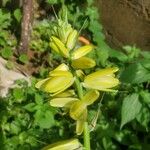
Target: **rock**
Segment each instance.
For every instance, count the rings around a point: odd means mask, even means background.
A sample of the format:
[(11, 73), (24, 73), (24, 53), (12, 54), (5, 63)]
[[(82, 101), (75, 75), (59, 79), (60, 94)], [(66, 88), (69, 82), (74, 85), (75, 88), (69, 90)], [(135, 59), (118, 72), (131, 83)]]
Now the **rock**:
[(12, 88), (16, 86), (15, 83), (16, 80), (23, 79), (27, 81), (30, 86), (31, 81), (30, 83), (30, 79), (29, 76), (26, 76), (23, 74), (17, 69), (10, 70), (5, 67), (7, 62), (7, 61), (0, 57), (0, 96), (2, 97), (6, 97), (10, 88)]

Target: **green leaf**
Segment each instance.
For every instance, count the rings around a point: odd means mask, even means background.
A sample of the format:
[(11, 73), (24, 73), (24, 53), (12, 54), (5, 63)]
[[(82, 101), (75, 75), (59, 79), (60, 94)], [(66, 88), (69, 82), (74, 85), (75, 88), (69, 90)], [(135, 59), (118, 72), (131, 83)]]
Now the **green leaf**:
[(19, 102), (23, 102), (22, 101), (24, 97), (24, 91), (20, 88), (14, 88), (13, 91), (13, 95), (15, 99), (15, 101)]
[(148, 128), (150, 120), (150, 110), (146, 107), (143, 106), (140, 112), (136, 117), (137, 121), (143, 126), (147, 129), (145, 130), (148, 130)]
[(140, 95), (142, 99), (143, 102), (149, 105), (150, 105), (150, 92), (145, 90), (142, 90), (140, 93)]
[(140, 111), (142, 107), (142, 105), (139, 100), (139, 95), (136, 93), (131, 94), (133, 95), (128, 95), (128, 96), (124, 98), (121, 110), (121, 125), (120, 129), (121, 128), (127, 123), (131, 121), (136, 118), (137, 115)]
[(120, 78), (121, 82), (127, 83), (136, 84), (142, 83), (147, 81), (150, 80), (150, 71), (146, 69), (146, 68), (141, 65), (141, 63), (134, 63), (136, 64), (132, 64), (127, 67), (121, 74)]
[(115, 58), (122, 62), (126, 62), (128, 59), (128, 57), (122, 52), (116, 50), (110, 49), (109, 52), (109, 56), (113, 58)]
[(35, 114), (35, 123), (42, 128), (46, 129), (52, 127), (55, 123), (53, 114), (50, 110), (46, 110), (40, 109), (42, 110), (38, 110)]
[(22, 17), (21, 10), (20, 9), (16, 9), (14, 12), (14, 16), (17, 21), (20, 22)]
[(41, 105), (43, 104), (43, 99), (41, 95), (37, 94), (35, 96), (35, 100), (36, 104)]
[(2, 48), (1, 53), (2, 57), (6, 58), (7, 59), (8, 59), (13, 56), (13, 52), (11, 48), (9, 47), (7, 47), (3, 49)]
[(34, 103), (30, 103), (26, 105), (23, 107), (23, 108), (30, 112), (34, 112), (36, 110), (34, 108), (36, 104)]
[(19, 61), (25, 64), (26, 63), (28, 62), (28, 56), (25, 54), (21, 54), (19, 57)]

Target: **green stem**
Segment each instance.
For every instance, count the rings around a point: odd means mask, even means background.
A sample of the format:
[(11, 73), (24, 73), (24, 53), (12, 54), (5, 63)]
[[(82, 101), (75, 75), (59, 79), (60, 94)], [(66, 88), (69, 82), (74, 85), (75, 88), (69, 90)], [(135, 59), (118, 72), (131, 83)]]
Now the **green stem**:
[(77, 90), (78, 95), (81, 100), (83, 97), (83, 89), (81, 84), (78, 78), (76, 78), (75, 83)]
[[(90, 150), (90, 134), (88, 124), (86, 121), (84, 124), (84, 146), (85, 150)], [(83, 89), (81, 84), (78, 78), (75, 80), (75, 83), (77, 90), (78, 95), (81, 100), (83, 97)]]
[(90, 134), (88, 124), (86, 121), (84, 124), (84, 144), (85, 150), (90, 150)]

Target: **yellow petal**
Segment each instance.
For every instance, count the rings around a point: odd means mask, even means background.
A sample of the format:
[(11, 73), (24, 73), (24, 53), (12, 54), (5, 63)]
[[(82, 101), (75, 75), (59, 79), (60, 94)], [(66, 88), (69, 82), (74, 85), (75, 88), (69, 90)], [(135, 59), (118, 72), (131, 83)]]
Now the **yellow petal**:
[(55, 71), (68, 71), (69, 69), (69, 67), (65, 64), (63, 63), (60, 65), (52, 71), (49, 72), (49, 74), (50, 76), (52, 72)]
[(116, 67), (112, 67), (114, 68), (110, 68), (102, 69), (93, 73), (89, 74), (86, 78), (90, 79), (91, 78), (98, 76), (98, 77), (109, 76), (113, 76), (113, 72), (114, 73), (118, 71), (118, 68)]
[(80, 148), (81, 148), (81, 150), (82, 150), (82, 145), (81, 144), (78, 139), (69, 139), (71, 140), (66, 140), (57, 142), (53, 144), (51, 144), (41, 149), (44, 150), (76, 150)]
[(51, 48), (53, 50), (58, 53), (59, 53), (59, 49), (58, 48), (54, 42), (50, 42), (49, 45)]
[(36, 89), (37, 88), (41, 88), (41, 87), (44, 83), (50, 79), (51, 78), (48, 78), (41, 80), (35, 84)]
[(99, 96), (99, 92), (96, 90), (90, 90), (90, 92), (89, 90), (83, 98), (82, 100), (85, 104), (86, 102), (86, 105), (90, 105), (94, 103), (98, 98)]
[(51, 77), (62, 76), (66, 76), (66, 78), (72, 76), (72, 74), (68, 71), (59, 71), (55, 70), (51, 72), (50, 75)]
[(76, 123), (76, 133), (77, 135), (81, 135), (83, 131), (84, 127), (84, 121), (80, 120), (77, 120)]
[(119, 69), (117, 68), (109, 68), (107, 69), (103, 69), (101, 70), (88, 75), (88, 76), (85, 77), (83, 85), (84, 87), (94, 89), (105, 91), (111, 91), (111, 89), (108, 89), (116, 86), (119, 84), (119, 80), (116, 78), (115, 77), (113, 73), (117, 71)]
[(92, 50), (94, 49), (94, 46), (91, 44), (87, 45), (86, 45), (79, 48), (75, 50), (72, 54), (72, 58), (73, 60), (76, 59), (80, 58), (80, 57), (84, 56)]
[(54, 36), (51, 36), (51, 41), (55, 43), (55, 44), (58, 48), (60, 53), (66, 58), (70, 57), (69, 56), (69, 51), (65, 46), (63, 42), (61, 40)]
[(76, 69), (86, 69), (94, 67), (96, 64), (94, 60), (90, 58), (86, 57), (81, 57), (81, 58), (73, 60), (72, 63), (72, 67)]
[(79, 100), (79, 99), (71, 97), (67, 97), (69, 98), (55, 98), (50, 100), (50, 105), (54, 107), (69, 107), (75, 102)]
[(87, 116), (87, 107), (85, 103), (81, 101), (76, 101), (78, 102), (74, 102), (71, 106), (70, 111), (70, 117), (75, 120), (80, 120), (85, 121)]
[[(87, 79), (84, 80), (83, 86), (87, 88), (95, 89), (104, 91), (108, 91), (106, 89), (112, 88), (118, 85), (119, 84), (119, 80), (115, 78), (107, 76), (106, 77), (94, 78), (89, 80)], [(110, 89), (109, 91), (111, 91)]]
[(75, 96), (75, 91), (73, 90), (67, 90), (65, 91), (60, 93), (54, 96), (57, 98), (60, 98), (71, 97)]
[(62, 92), (63, 91), (72, 85), (74, 81), (74, 78), (72, 76), (68, 76), (67, 78), (64, 76), (55, 76), (57, 77), (53, 77), (48, 80), (45, 82), (44, 83), (42, 86), (43, 90), (50, 93)]

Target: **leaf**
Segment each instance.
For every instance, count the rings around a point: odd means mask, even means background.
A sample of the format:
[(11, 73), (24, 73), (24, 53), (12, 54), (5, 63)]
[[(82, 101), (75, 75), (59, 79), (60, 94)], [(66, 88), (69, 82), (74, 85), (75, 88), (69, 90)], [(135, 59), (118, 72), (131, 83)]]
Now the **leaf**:
[(127, 123), (131, 121), (136, 118), (137, 115), (140, 111), (142, 107), (142, 105), (139, 100), (139, 95), (136, 93), (131, 94), (133, 95), (128, 95), (128, 96), (124, 98), (121, 110), (121, 124), (120, 128), (121, 128)]
[(142, 107), (141, 111), (140, 112), (136, 117), (137, 120), (140, 124), (146, 128), (147, 131), (148, 129), (148, 128), (150, 120), (150, 110), (146, 107)]
[(21, 10), (20, 9), (16, 9), (14, 12), (14, 16), (17, 21), (20, 22), (22, 17)]
[(25, 64), (26, 63), (28, 62), (28, 56), (25, 54), (21, 54), (19, 57), (19, 61)]
[(2, 48), (1, 53), (2, 57), (6, 58), (7, 59), (8, 59), (13, 56), (13, 52), (11, 48), (9, 47), (7, 47), (3, 49)]
[(20, 102), (23, 100), (24, 96), (24, 91), (20, 88), (17, 88), (13, 89), (13, 95), (15, 99), (15, 101)]
[(30, 112), (34, 112), (36, 110), (34, 108), (36, 104), (34, 103), (30, 103), (26, 105), (23, 107), (23, 108)]
[(127, 83), (136, 84), (142, 83), (147, 81), (150, 80), (150, 71), (146, 69), (146, 68), (141, 65), (141, 63), (135, 63), (130, 65), (121, 73), (121, 74), (120, 78), (121, 82)]
[(116, 50), (110, 49), (109, 52), (109, 56), (113, 58), (115, 58), (122, 62), (126, 62), (128, 59), (128, 57), (122, 52)]
[(145, 90), (142, 90), (140, 93), (140, 95), (142, 99), (143, 102), (150, 105), (150, 92)]
[(36, 104), (41, 105), (43, 104), (43, 100), (41, 95), (37, 94), (35, 94), (35, 100)]
[(39, 109), (41, 110), (38, 110), (35, 114), (35, 123), (42, 128), (46, 129), (52, 127), (55, 123), (54, 117), (52, 112), (49, 110)]

